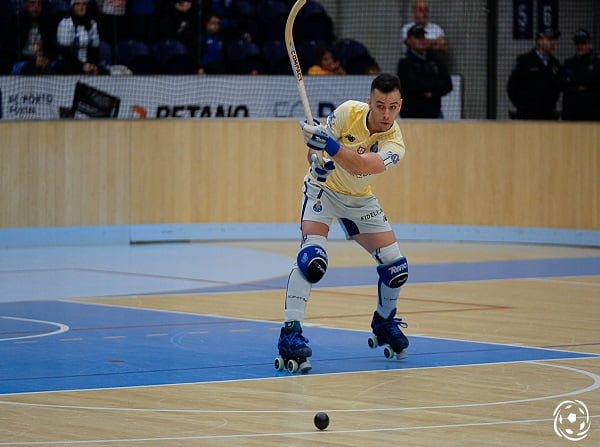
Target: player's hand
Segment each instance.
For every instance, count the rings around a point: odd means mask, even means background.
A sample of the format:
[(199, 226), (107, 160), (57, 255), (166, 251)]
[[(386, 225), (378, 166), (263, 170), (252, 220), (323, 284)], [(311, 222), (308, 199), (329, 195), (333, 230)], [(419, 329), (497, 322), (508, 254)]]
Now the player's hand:
[(320, 164), (318, 158), (316, 154), (312, 154), (311, 159), (312, 163), (311, 164), (310, 172), (317, 180), (321, 182), (325, 182), (327, 178), (331, 171), (335, 170), (335, 165), (333, 161), (327, 158), (323, 158), (323, 165)]
[(302, 129), (304, 138), (307, 146), (314, 150), (326, 151), (332, 158), (339, 151), (340, 145), (335, 139), (333, 139), (321, 125), (310, 125), (304, 121), (300, 121), (300, 125)]

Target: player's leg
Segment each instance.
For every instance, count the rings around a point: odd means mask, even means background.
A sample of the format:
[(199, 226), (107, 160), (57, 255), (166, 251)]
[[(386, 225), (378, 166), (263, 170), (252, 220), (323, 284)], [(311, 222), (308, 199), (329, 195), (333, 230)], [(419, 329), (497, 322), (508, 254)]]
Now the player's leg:
[[(322, 278), (327, 268), (326, 237), (320, 234), (308, 234), (303, 235), (302, 242), (296, 260), (289, 275), (285, 301), (284, 322), (278, 342), (278, 349), (280, 357), (288, 360), (288, 370), (294, 372), (298, 369), (302, 372), (306, 372), (312, 368), (308, 359), (312, 355), (312, 351), (308, 344), (309, 340), (303, 336), (302, 325), (312, 285)], [(303, 231), (318, 231), (322, 233), (326, 226), (315, 222), (303, 223)], [(295, 363), (289, 364), (290, 359)]]
[(312, 355), (312, 350), (307, 346), (308, 340), (302, 334), (302, 325), (312, 286), (322, 278), (327, 268), (327, 259), (326, 248), (328, 231), (333, 218), (329, 213), (331, 212), (328, 199), (324, 190), (314, 182), (305, 181), (304, 196), (302, 207), (302, 241), (294, 264), (289, 275), (285, 299), (284, 322), (278, 343), (279, 354), (284, 358), (306, 358)]
[(316, 226), (321, 234), (323, 229), (329, 229), (324, 224), (313, 222), (309, 223), (305, 221), (302, 225), (303, 229), (302, 241), (294, 264), (289, 275), (286, 293), (284, 319), (285, 322), (296, 321), (303, 321), (312, 286), (312, 284), (316, 283), (321, 280), (325, 273), (327, 268), (327, 237), (318, 233), (308, 233), (305, 231), (316, 231), (310, 229)]
[[(395, 318), (400, 288), (408, 278), (408, 266), (406, 258), (401, 253), (395, 236), (375, 197), (365, 198), (362, 206), (349, 209), (349, 217), (340, 219), (340, 223), (346, 234), (369, 252), (378, 264), (377, 271), (379, 276), (377, 309), (374, 313), (371, 325), (374, 333), (381, 344), (388, 344), (398, 353), (402, 352), (408, 345), (408, 340), (399, 327), (407, 327), (401, 319)], [(362, 217), (369, 216), (368, 220)]]

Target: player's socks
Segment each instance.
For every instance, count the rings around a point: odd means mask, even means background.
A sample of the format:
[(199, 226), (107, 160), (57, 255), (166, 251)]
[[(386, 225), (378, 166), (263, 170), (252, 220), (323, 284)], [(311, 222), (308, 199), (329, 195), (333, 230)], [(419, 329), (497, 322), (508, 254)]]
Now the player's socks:
[(285, 321), (303, 321), (312, 285), (304, 276), (300, 271), (297, 265), (295, 263), (289, 275), (286, 295), (284, 317)]

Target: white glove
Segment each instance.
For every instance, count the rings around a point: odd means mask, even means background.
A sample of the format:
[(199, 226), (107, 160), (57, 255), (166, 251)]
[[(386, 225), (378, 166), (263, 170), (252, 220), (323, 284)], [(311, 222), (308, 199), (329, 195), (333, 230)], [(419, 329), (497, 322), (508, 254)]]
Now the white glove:
[(317, 180), (321, 182), (325, 182), (327, 178), (331, 171), (335, 170), (335, 165), (333, 161), (327, 158), (323, 158), (323, 165), (320, 165), (318, 158), (316, 154), (312, 154), (311, 159), (312, 163), (311, 164), (310, 172)]
[(300, 121), (300, 125), (302, 129), (304, 138), (307, 145), (314, 150), (326, 151), (332, 158), (339, 151), (340, 145), (337, 141), (330, 136), (326, 129), (315, 121), (318, 125), (310, 125), (305, 121)]

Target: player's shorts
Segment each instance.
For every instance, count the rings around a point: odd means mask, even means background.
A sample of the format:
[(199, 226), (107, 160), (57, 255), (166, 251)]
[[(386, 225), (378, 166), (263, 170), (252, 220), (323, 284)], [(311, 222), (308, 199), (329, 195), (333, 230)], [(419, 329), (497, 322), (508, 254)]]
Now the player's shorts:
[(323, 187), (308, 175), (304, 180), (303, 198), (301, 216), (302, 221), (308, 220), (323, 223), (331, 227), (333, 220), (337, 219), (348, 238), (358, 234), (388, 232), (392, 229), (375, 195), (365, 196), (353, 196), (339, 193)]

